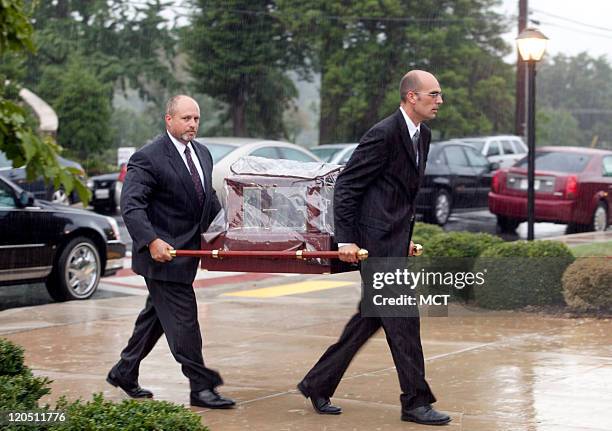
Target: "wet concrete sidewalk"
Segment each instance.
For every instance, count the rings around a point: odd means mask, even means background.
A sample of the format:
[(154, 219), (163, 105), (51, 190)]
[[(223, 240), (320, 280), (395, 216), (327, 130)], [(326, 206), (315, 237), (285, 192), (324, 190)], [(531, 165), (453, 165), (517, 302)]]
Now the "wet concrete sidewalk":
[[(237, 409), (227, 411), (215, 411), (193, 408), (212, 431), (247, 430), (424, 430), (433, 428), (400, 421), (399, 387), (395, 370), (383, 333), (379, 332), (356, 357), (336, 392), (334, 402), (344, 408), (344, 414), (335, 417), (316, 415), (310, 405), (295, 389), (295, 385), (329, 345), (334, 342), (356, 307), (359, 295), (356, 273), (313, 279), (338, 282), (322, 291), (282, 287), (256, 295), (252, 294), (252, 288), (270, 287), (271, 283), (297, 283), (295, 279), (257, 282), (249, 286), (237, 285), (198, 289), (200, 323), (203, 330), (205, 360), (210, 367), (219, 370), (226, 382), (220, 391), (238, 401)], [(453, 421), (444, 429), (473, 431), (526, 430), (612, 431), (612, 319), (574, 319), (513, 312), (484, 313), (477, 310), (452, 309), (451, 317), (422, 317), (422, 336), (429, 382), (439, 400), (435, 407), (451, 414)], [(122, 297), (13, 309), (0, 312), (0, 335), (25, 346), (27, 363), (38, 373), (54, 379), (52, 395), (42, 400), (52, 402), (62, 395), (90, 399), (92, 392), (103, 392), (109, 399), (120, 400), (126, 395), (105, 383), (105, 377), (131, 333), (134, 321), (145, 300), (143, 296)], [(142, 365), (140, 383), (155, 392), (156, 399), (188, 404), (188, 385), (163, 338)]]
[(556, 237), (550, 237), (544, 239), (551, 240), (563, 242), (569, 246), (587, 244), (599, 243), (612, 241), (612, 228), (602, 232), (589, 232), (576, 234), (564, 235)]

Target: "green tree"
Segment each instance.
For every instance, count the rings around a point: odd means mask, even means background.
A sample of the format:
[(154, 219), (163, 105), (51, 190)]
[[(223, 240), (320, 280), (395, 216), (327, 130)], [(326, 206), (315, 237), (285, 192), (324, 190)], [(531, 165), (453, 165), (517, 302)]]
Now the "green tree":
[[(13, 101), (5, 99), (5, 78), (12, 78), (0, 75), (0, 149), (15, 166), (25, 166), (28, 178), (33, 179), (41, 175), (47, 181), (53, 181), (56, 187), (63, 186), (68, 193), (74, 188), (78, 193), (82, 201), (87, 202), (89, 198), (89, 191), (78, 179), (78, 172), (73, 168), (64, 168), (59, 165), (57, 157), (61, 149), (50, 136), (42, 140), (27, 124), (27, 113)], [(34, 47), (32, 40), (33, 30), (24, 11), (22, 0), (2, 0), (2, 8), (0, 8), (0, 58), (4, 58), (7, 53), (18, 53), (22, 51), (33, 51)]]
[(435, 128), (443, 138), (486, 132), (505, 132), (511, 129), (512, 104), (507, 102), (512, 98), (512, 68), (501, 61), (508, 48), (500, 37), (505, 25), (502, 17), (491, 10), (497, 0), (391, 0), (375, 2), (367, 0), (350, 1), (340, 0), (279, 0), (281, 15), (293, 24), (293, 32), (311, 41), (314, 66), (321, 76), (320, 143), (337, 142), (356, 140), (379, 119), (393, 111), (399, 104), (398, 86), (401, 76), (410, 69), (417, 68), (429, 70), (438, 76), (444, 92), (447, 105), (441, 111)]
[[(159, 110), (170, 93), (175, 91), (180, 85), (174, 76), (175, 38), (161, 12), (171, 3), (158, 0), (146, 0), (136, 3), (125, 0), (59, 0), (52, 2), (37, 2), (31, 0), (34, 11), (33, 19), (39, 50), (28, 58), (26, 82), (57, 111), (60, 123), (59, 143), (72, 151), (84, 162), (83, 157), (98, 157), (104, 154), (113, 154), (102, 151), (113, 147), (122, 140), (121, 135), (130, 131), (111, 124), (113, 104), (117, 94), (133, 93), (131, 89), (137, 90), (140, 100), (147, 105), (157, 107), (155, 115), (145, 109), (145, 115), (150, 116), (147, 123), (154, 123)], [(137, 141), (141, 144), (158, 132), (159, 128), (152, 128)], [(85, 135), (92, 139), (83, 140), (76, 137)], [(84, 96), (93, 97), (91, 102)]]
[(560, 109), (555, 109), (544, 107), (537, 110), (536, 123), (536, 142), (538, 146), (549, 145), (554, 145), (573, 146), (580, 145), (582, 138), (578, 121), (570, 112)]
[(85, 160), (90, 152), (97, 153), (110, 146), (112, 139), (110, 122), (112, 111), (110, 101), (108, 97), (110, 85), (101, 83), (96, 76), (83, 67), (83, 62), (73, 61), (58, 83), (62, 90), (60, 95), (55, 101), (57, 112), (62, 121), (59, 128), (58, 139), (63, 146), (78, 156), (80, 160)]
[[(568, 113), (577, 120), (578, 137), (573, 145), (590, 145), (595, 138), (602, 145), (612, 145), (612, 68), (606, 57), (593, 58), (586, 53), (582, 53), (572, 57), (560, 54), (541, 64), (538, 69), (537, 88), (537, 99), (538, 109), (561, 111)], [(569, 124), (557, 123), (557, 127), (567, 129)]]
[(269, 0), (194, 0), (193, 5), (197, 10), (192, 19), (191, 25), (187, 26), (182, 33), (183, 46), (188, 56), (188, 65), (196, 91), (210, 96), (224, 103), (227, 109), (221, 119), (231, 121), (234, 136), (251, 136), (279, 137), (287, 134), (282, 121), (283, 113), (297, 93), (294, 84), (285, 76), (285, 71), (303, 66), (303, 55), (297, 54), (291, 42), (291, 34), (276, 15), (277, 9), (276, 2)]

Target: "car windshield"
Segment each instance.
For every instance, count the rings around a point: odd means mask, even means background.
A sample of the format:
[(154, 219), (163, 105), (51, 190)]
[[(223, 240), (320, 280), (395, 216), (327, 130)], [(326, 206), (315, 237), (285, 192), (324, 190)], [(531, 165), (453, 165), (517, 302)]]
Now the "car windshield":
[[(536, 164), (535, 168), (539, 170), (562, 172), (563, 173), (578, 173), (583, 171), (588, 163), (591, 157), (587, 155), (567, 152), (558, 152), (538, 151), (535, 156), (536, 158)], [(517, 162), (516, 167), (527, 169), (527, 159), (526, 157)]]
[(475, 147), (478, 152), (482, 152), (483, 147), (485, 143), (484, 141), (470, 140), (463, 140), (463, 142), (467, 143)]
[(214, 164), (221, 160), (228, 154), (236, 149), (237, 147), (230, 145), (221, 144), (213, 143), (204, 143), (204, 144), (211, 154), (212, 158)]
[(10, 168), (12, 167), (12, 163), (8, 160), (3, 152), (0, 152), (0, 168)]
[(323, 146), (312, 148), (309, 150), (322, 160), (326, 162), (328, 162), (332, 160), (333, 156), (343, 150), (343, 148), (333, 147), (335, 148), (326, 148)]

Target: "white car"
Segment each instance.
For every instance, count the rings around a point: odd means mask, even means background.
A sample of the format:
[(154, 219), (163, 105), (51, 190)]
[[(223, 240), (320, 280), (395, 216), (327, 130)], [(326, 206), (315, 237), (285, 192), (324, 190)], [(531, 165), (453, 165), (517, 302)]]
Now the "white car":
[(521, 137), (513, 135), (501, 135), (494, 136), (467, 138), (462, 138), (458, 140), (472, 145), (484, 156), (492, 163), (498, 163), (501, 168), (509, 167), (513, 166), (515, 162), (526, 156), (528, 150)]
[(322, 160), (329, 163), (344, 165), (347, 163), (358, 144), (356, 143), (343, 143), (339, 144), (325, 144), (310, 148), (310, 151)]
[(307, 162), (320, 162), (321, 160), (309, 151), (296, 145), (281, 141), (247, 138), (221, 137), (201, 137), (195, 139), (200, 143), (206, 146), (212, 155), (213, 165), (212, 183), (221, 201), (224, 194), (224, 187), (223, 182), (224, 178), (230, 175), (230, 166), (239, 159), (246, 156), (254, 156), (275, 159), (283, 159)]

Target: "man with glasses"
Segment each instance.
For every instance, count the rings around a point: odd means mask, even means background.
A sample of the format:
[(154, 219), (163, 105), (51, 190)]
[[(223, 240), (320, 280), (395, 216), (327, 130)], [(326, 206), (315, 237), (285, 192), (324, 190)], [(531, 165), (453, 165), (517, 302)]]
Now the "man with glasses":
[[(431, 136), (430, 130), (422, 121), (434, 119), (443, 100), (439, 83), (431, 73), (413, 69), (402, 78), (400, 85), (400, 107), (394, 113), (371, 128), (362, 138), (336, 183), (334, 196), (335, 236), (338, 242), (341, 261), (357, 263), (356, 253), (361, 248), (368, 249), (371, 257), (383, 262), (398, 258), (404, 259), (413, 254), (412, 231), (414, 223), (415, 200), (425, 169)], [(444, 425), (452, 419), (447, 415), (436, 411), (431, 406), (436, 400), (425, 379), (424, 359), (420, 339), (420, 323), (417, 309), (412, 311), (414, 317), (385, 317), (364, 313), (363, 303), (359, 311), (350, 319), (338, 341), (329, 348), (298, 385), (300, 392), (310, 400), (315, 410), (321, 414), (341, 414), (341, 408), (331, 404), (330, 399), (354, 356), (370, 337), (383, 326), (396, 368), (401, 388), (402, 420), (431, 425)], [(362, 281), (367, 279), (362, 266)]]

